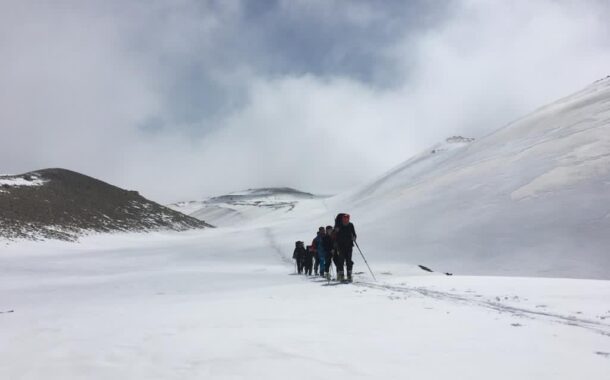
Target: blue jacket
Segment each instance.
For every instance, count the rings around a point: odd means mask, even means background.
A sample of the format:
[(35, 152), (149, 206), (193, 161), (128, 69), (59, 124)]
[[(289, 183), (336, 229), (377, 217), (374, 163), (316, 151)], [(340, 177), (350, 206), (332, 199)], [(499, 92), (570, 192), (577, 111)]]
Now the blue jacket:
[(332, 247), (332, 243), (331, 239), (328, 235), (324, 234), (318, 234), (314, 241), (313, 241), (316, 247), (317, 253), (319, 257), (323, 256), (327, 256), (330, 252), (329, 247), (333, 248)]

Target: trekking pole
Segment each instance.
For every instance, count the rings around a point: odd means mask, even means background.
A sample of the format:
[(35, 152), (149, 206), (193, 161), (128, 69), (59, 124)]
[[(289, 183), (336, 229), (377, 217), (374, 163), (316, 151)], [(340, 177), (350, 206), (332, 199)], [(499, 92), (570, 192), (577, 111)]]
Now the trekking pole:
[(369, 270), (375, 282), (377, 282), (377, 281), (374, 274), (369, 265), (366, 259), (358, 245), (358, 244), (354, 239), (354, 242), (363, 259)]

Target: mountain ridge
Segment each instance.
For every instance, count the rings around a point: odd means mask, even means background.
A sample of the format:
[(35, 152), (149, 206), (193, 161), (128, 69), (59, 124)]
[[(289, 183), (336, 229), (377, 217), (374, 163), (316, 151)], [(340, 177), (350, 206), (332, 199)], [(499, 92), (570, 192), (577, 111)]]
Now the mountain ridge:
[(209, 220), (213, 224), (219, 226), (233, 226), (251, 222), (277, 213), (286, 214), (294, 210), (297, 205), (305, 201), (313, 201), (325, 197), (287, 187), (265, 187), (263, 188), (252, 188), (212, 197), (198, 201), (187, 201), (170, 204), (168, 207), (199, 219)]
[(77, 240), (79, 236), (92, 232), (101, 232), (134, 231), (141, 232), (168, 229), (181, 231), (189, 229), (211, 227), (209, 224), (167, 208), (143, 197), (136, 191), (125, 190), (89, 176), (62, 168), (48, 168), (17, 175), (0, 175), (0, 237), (11, 239), (46, 239)]

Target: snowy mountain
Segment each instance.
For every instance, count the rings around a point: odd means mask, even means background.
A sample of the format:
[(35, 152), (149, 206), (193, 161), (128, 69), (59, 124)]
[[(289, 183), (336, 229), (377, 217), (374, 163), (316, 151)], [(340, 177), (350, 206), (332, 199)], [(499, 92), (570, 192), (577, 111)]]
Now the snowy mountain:
[(88, 232), (137, 231), (148, 231), (166, 229), (179, 231), (188, 229), (209, 227), (207, 223), (184, 215), (144, 198), (134, 191), (127, 191), (87, 176), (64, 169), (46, 169), (20, 175), (0, 176), (0, 237), (9, 238), (74, 240)]
[(431, 148), (392, 170), (372, 183), (327, 201), (336, 210), (350, 210), (362, 234), (363, 243), (371, 247), (371, 255), (375, 259), (429, 264), (443, 270), (468, 274), (576, 277), (610, 279), (610, 129), (610, 77), (593, 84), (581, 91), (542, 108), (487, 136), (476, 140), (453, 138)]
[(337, 212), (350, 212), (360, 234), (360, 242), (373, 261), (385, 263), (422, 264), (440, 271), (464, 274), (610, 279), (610, 257), (607, 253), (610, 240), (610, 77), (596, 82), (579, 92), (548, 105), (486, 136), (476, 139), (454, 136), (409, 159), (372, 182), (332, 198), (317, 198), (309, 194), (286, 192), (281, 189), (248, 190), (199, 202), (180, 203), (170, 207), (221, 226), (256, 225), (269, 229), (286, 241), (277, 243), (278, 250), (289, 250), (292, 240), (312, 240), (318, 226), (330, 224)]
[[(5, 379), (147, 379), (151, 378), (358, 379), (607, 379), (610, 372), (610, 268), (607, 255), (609, 218), (610, 80), (605, 80), (536, 112), (480, 140), (453, 137), (408, 160), (371, 183), (330, 199), (283, 189), (258, 189), (172, 206), (187, 212), (219, 213), (217, 220), (234, 227), (181, 232), (162, 230), (151, 233), (95, 234), (81, 238), (79, 244), (54, 240), (42, 243), (20, 239), (12, 244), (0, 244), (0, 378)], [(198, 220), (180, 216), (131, 193), (71, 172), (51, 170), (0, 178), (1, 227), (6, 230), (6, 214), (20, 222), (16, 231), (39, 231), (43, 226), (59, 224), (75, 228), (89, 225), (106, 228), (104, 214), (121, 226), (166, 220), (159, 215), (172, 215), (187, 228)], [(354, 252), (354, 284), (343, 284), (313, 276), (296, 276), (292, 254), (295, 240), (311, 240), (318, 226), (329, 224), (338, 211), (351, 212), (359, 243), (378, 278), (374, 281), (358, 252)], [(416, 264), (455, 273), (449, 276), (421, 271)], [(583, 277), (588, 279), (539, 278), (545, 276)], [(62, 212), (79, 219), (65, 221)]]
[(262, 218), (277, 215), (284, 215), (294, 210), (296, 206), (304, 201), (324, 198), (312, 194), (285, 187), (276, 188), (261, 188), (244, 190), (199, 201), (178, 202), (167, 206), (172, 209), (202, 220), (206, 220), (216, 226), (234, 226), (249, 222), (258, 221)]

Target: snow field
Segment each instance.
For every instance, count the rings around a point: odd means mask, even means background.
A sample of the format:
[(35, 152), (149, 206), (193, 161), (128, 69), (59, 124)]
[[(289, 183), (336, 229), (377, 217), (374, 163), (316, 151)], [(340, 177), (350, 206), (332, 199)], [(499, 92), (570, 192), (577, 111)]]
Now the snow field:
[[(0, 379), (287, 379), (554, 379), (608, 379), (610, 375), (610, 235), (609, 168), (610, 79), (605, 79), (539, 110), (475, 142), (453, 138), (413, 158), (371, 183), (333, 198), (289, 200), (271, 198), (250, 203), (210, 208), (203, 213), (235, 227), (173, 233), (94, 235), (83, 238), (80, 243), (19, 241), (0, 245)], [(295, 275), (291, 255), (295, 240), (312, 241), (318, 226), (328, 225), (338, 212), (351, 213), (360, 243), (380, 282), (373, 282), (355, 249), (355, 284), (329, 286), (325, 280)], [(416, 264), (423, 264), (439, 272), (453, 272), (454, 276), (422, 272)], [(176, 206), (191, 210), (201, 204), (196, 202)]]
[[(374, 284), (366, 274), (358, 274), (354, 285), (328, 286), (325, 280), (294, 275), (289, 252), (271, 228), (253, 228), (244, 230), (228, 229), (167, 233), (91, 236), (78, 245), (52, 241), (42, 245), (26, 242), (0, 248), (0, 311), (15, 310), (0, 315), (0, 379), (108, 379), (119, 378), (174, 379), (197, 378), (230, 379), (424, 378), (481, 379), (571, 379), (576, 378), (605, 379), (610, 370), (610, 359), (603, 354), (610, 352), (610, 284), (606, 281), (445, 276), (430, 274), (415, 276), (412, 268), (401, 264), (374, 262), (380, 282)], [(356, 272), (365, 270), (362, 261), (355, 256)], [(555, 316), (532, 314), (542, 309)], [(486, 303), (501, 305), (494, 309)]]

